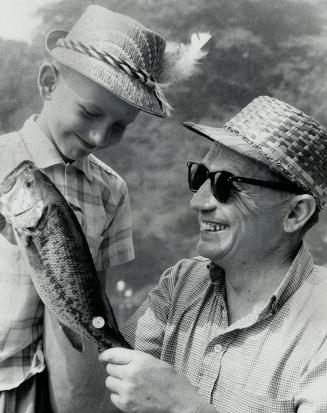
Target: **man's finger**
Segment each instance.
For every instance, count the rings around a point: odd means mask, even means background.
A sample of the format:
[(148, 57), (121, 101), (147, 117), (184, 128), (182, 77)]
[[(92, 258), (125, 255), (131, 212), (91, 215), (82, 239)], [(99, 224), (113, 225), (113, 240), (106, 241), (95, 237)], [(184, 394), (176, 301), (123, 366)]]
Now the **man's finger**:
[(107, 350), (100, 354), (99, 359), (100, 361), (109, 363), (114, 364), (122, 364), (120, 365), (128, 364), (131, 360), (132, 362), (133, 355), (133, 351), (135, 350), (124, 349), (126, 348), (115, 347), (117, 348), (112, 348)]
[(119, 379), (121, 380), (125, 378), (127, 369), (128, 369), (128, 366), (119, 364), (114, 364), (108, 363), (106, 367), (106, 371), (108, 375)]
[(111, 392), (119, 394), (122, 388), (122, 382), (121, 380), (111, 376), (108, 376), (105, 381), (105, 384), (106, 386)]
[(118, 408), (121, 407), (120, 404), (121, 403), (120, 399), (120, 395), (115, 393), (111, 393), (110, 397), (113, 405), (118, 409), (119, 409), (119, 412), (123, 411), (122, 410)]

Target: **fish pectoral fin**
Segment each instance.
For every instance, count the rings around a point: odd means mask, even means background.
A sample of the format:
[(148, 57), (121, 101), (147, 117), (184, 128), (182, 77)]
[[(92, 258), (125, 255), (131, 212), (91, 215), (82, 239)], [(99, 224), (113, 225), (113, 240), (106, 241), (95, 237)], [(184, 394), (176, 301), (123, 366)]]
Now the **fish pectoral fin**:
[[(29, 233), (22, 230), (14, 229), (14, 232), (16, 240), (26, 264), (30, 267), (33, 272), (43, 272), (43, 267), (42, 260), (38, 251), (33, 241), (33, 238), (29, 234)], [(34, 281), (32, 277), (33, 283)]]
[(76, 333), (75, 331), (70, 328), (59, 322), (60, 327), (64, 333), (68, 340), (74, 348), (78, 351), (83, 352), (84, 350), (84, 344), (83, 339), (80, 334)]
[(23, 230), (16, 228), (15, 227), (14, 232), (17, 236), (15, 237), (18, 244), (17, 237), (18, 236), (23, 247), (30, 247), (32, 242), (32, 238), (28, 231)]

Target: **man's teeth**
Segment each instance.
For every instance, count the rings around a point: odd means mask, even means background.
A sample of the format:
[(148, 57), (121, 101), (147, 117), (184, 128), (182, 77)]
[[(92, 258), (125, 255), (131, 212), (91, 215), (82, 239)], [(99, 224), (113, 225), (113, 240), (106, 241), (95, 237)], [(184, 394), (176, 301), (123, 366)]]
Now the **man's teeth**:
[(201, 222), (200, 225), (200, 230), (203, 231), (213, 231), (211, 232), (217, 231), (221, 231), (226, 229), (227, 227), (227, 225), (222, 224), (218, 224), (206, 222)]

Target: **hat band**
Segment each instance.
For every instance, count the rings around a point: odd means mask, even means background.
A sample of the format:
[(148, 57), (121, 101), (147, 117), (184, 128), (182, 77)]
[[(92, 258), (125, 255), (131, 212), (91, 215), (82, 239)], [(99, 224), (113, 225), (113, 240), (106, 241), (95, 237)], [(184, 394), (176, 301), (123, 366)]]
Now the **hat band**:
[(62, 47), (73, 50), (80, 53), (86, 54), (91, 57), (95, 58), (113, 66), (118, 67), (130, 76), (136, 77), (138, 80), (151, 90), (152, 90), (159, 104), (162, 111), (168, 115), (169, 115), (172, 108), (164, 96), (159, 83), (154, 78), (154, 77), (141, 68), (137, 68), (132, 62), (128, 62), (124, 60), (119, 59), (110, 53), (97, 48), (92, 45), (77, 41), (62, 38), (57, 40), (56, 45), (58, 47)]

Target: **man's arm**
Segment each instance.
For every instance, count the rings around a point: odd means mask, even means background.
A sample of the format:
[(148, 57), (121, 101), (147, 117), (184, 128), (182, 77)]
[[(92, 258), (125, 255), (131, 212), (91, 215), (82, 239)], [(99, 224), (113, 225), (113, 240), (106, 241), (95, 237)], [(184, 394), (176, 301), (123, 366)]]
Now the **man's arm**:
[(173, 267), (169, 268), (162, 274), (158, 283), (149, 293), (147, 298), (144, 302), (122, 327), (121, 330), (124, 336), (131, 345), (137, 350), (141, 350), (154, 356), (160, 358), (167, 325), (170, 315), (172, 297), (180, 266), (179, 263)]
[(114, 348), (106, 351), (100, 355), (100, 360), (107, 363), (106, 369), (108, 376), (106, 380), (106, 385), (111, 393), (111, 401), (121, 412), (150, 413), (218, 413), (216, 409), (202, 398), (184, 376), (179, 373), (171, 366), (167, 363), (157, 359), (151, 355), (138, 351), (119, 348)]
[(316, 355), (311, 361), (305, 373), (301, 378), (298, 386), (298, 390), (295, 396), (295, 405), (298, 413), (304, 413), (308, 412), (313, 413), (320, 413), (327, 412), (327, 342), (326, 340)]

